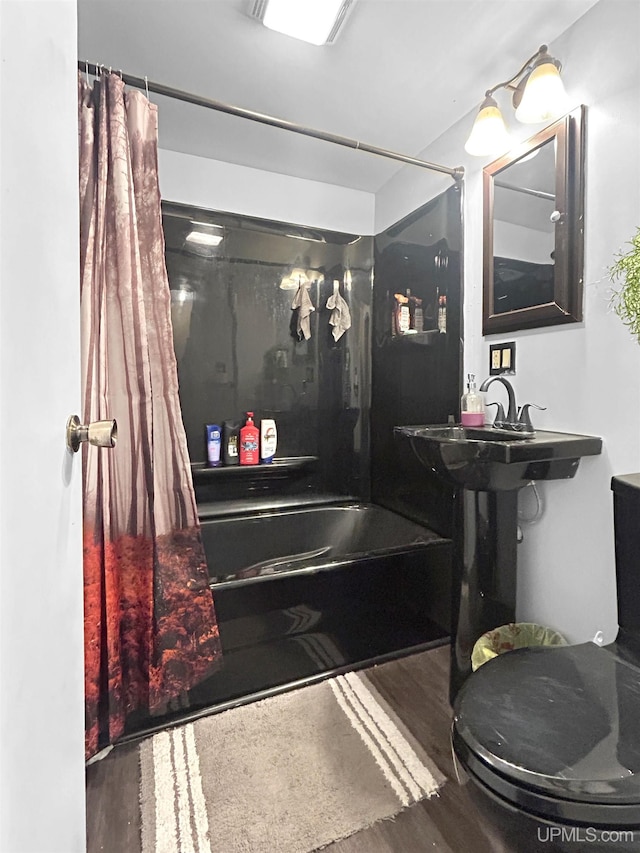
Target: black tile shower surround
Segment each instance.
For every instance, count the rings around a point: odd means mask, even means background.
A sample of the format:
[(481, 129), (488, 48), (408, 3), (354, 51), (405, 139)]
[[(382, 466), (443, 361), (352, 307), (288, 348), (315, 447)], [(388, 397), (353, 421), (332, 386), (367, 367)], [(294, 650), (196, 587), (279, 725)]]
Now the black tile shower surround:
[[(339, 494), (370, 500), (423, 523), (445, 536), (451, 536), (452, 491), (438, 482), (426, 486), (409, 455), (393, 441), (393, 426), (404, 423), (446, 423), (449, 415), (458, 416), (461, 381), (461, 191), (457, 184), (372, 239), (162, 202), (182, 409), (191, 461), (205, 465), (204, 424), (228, 419), (241, 420), (247, 408), (257, 416), (274, 418), (278, 428), (278, 458), (316, 458), (316, 462), (286, 479), (267, 477), (249, 483), (251, 491), (265, 498)], [(391, 337), (392, 294), (408, 290), (423, 300), (424, 334)], [(313, 305), (310, 340), (295, 340), (291, 328), (295, 275), (308, 277)], [(351, 310), (352, 326), (336, 343), (332, 337), (325, 303), (337, 279)], [(196, 484), (199, 502), (243, 500), (243, 478), (224, 477)], [(185, 239), (196, 221), (222, 226), (225, 238), (215, 250), (198, 248)], [(438, 301), (446, 296), (446, 331), (438, 331)]]
[[(453, 491), (451, 486), (425, 476), (410, 447), (394, 438), (394, 427), (401, 424), (446, 424), (450, 416), (459, 421), (461, 374), (461, 200), (459, 187), (454, 186), (375, 238), (372, 353), (371, 454), (372, 501), (419, 521), (444, 536), (451, 537), (453, 521)], [(394, 293), (404, 293), (408, 290), (423, 301), (425, 335), (392, 335), (391, 314)], [(441, 296), (446, 296), (446, 331), (438, 331), (438, 303)]]
[[(284, 483), (271, 478), (259, 481), (259, 491), (270, 495), (285, 487), (289, 494), (308, 492), (354, 494), (366, 500), (369, 493), (370, 321), (372, 293), (373, 238), (315, 229), (163, 202), (163, 218), (182, 411), (191, 461), (202, 466), (206, 461), (205, 424), (231, 420), (243, 423), (246, 411), (253, 411), (256, 424), (263, 418), (274, 418), (278, 433), (277, 458), (315, 458), (315, 465)], [(326, 304), (336, 279), (350, 309), (352, 325), (338, 341), (333, 340)], [(301, 341), (294, 327), (296, 315), (291, 307), (299, 281), (308, 280), (310, 298), (315, 309), (310, 318), (311, 339)], [(202, 221), (222, 228), (223, 239), (216, 249), (197, 247), (185, 238)], [(242, 499), (243, 484), (227, 476), (215, 480), (223, 500)]]

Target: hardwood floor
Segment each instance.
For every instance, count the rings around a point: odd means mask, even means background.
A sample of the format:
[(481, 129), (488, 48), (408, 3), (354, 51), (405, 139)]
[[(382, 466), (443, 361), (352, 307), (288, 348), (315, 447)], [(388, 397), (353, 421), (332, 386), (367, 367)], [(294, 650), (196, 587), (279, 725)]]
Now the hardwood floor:
[[(402, 812), (393, 820), (383, 821), (344, 840), (335, 842), (325, 849), (333, 853), (421, 853), (426, 850), (441, 853), (524, 853), (531, 850), (551, 851), (551, 844), (535, 845), (535, 830), (528, 830), (525, 835), (519, 827), (502, 826), (499, 834), (470, 796), (468, 786), (457, 783), (449, 742), (451, 711), (448, 701), (449, 646), (443, 646), (429, 651), (392, 661), (367, 670), (368, 675), (447, 779), (438, 795), (418, 803)], [(87, 817), (88, 853), (140, 853), (140, 822), (138, 808), (139, 774), (136, 743), (130, 743), (115, 748), (107, 757), (87, 767)]]
[(393, 708), (448, 780), (436, 796), (422, 801), (400, 813), (394, 821), (383, 821), (343, 841), (335, 842), (326, 849), (334, 853), (422, 853), (427, 850), (442, 853), (522, 853), (536, 848), (525, 846), (526, 839), (517, 831), (517, 847), (507, 840), (509, 833), (499, 833), (487, 820), (471, 797), (467, 786), (458, 783), (450, 745), (451, 708), (448, 701), (449, 646), (443, 646), (433, 650), (394, 661), (366, 671), (380, 693)]

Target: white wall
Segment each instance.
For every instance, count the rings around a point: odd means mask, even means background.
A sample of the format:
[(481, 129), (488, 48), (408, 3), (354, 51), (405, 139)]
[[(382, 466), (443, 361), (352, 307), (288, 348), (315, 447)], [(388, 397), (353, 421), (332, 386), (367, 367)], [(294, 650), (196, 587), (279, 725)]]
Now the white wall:
[(0, 504), (0, 853), (74, 853), (85, 849), (83, 647), (80, 461), (65, 450), (66, 418), (80, 409), (76, 54), (76, 0), (0, 0)]
[(161, 149), (159, 153), (159, 174), (162, 199), (207, 208), (307, 226), (363, 235), (374, 234), (374, 194), (342, 187)]
[[(575, 479), (543, 484), (547, 513), (540, 524), (525, 528), (525, 540), (519, 549), (518, 619), (543, 622), (564, 632), (573, 642), (591, 639), (599, 629), (611, 641), (617, 630), (610, 475), (640, 471), (640, 348), (608, 306), (610, 285), (606, 272), (616, 253), (632, 237), (640, 221), (640, 69), (637, 37), (640, 30), (640, 5), (634, 0), (601, 0), (549, 47), (552, 54), (562, 60), (564, 82), (574, 102), (588, 104), (584, 323), (483, 338), (481, 328), (482, 304), (482, 167), (487, 163), (469, 158), (462, 149), (475, 115), (457, 124), (419, 156), (448, 165), (464, 164), (467, 169), (465, 204), (465, 370), (481, 376), (488, 374), (488, 344), (500, 339), (517, 341), (517, 374), (513, 381), (519, 402), (532, 401), (547, 406), (547, 411), (534, 414), (537, 427), (598, 435), (604, 438), (604, 451), (601, 457), (583, 459)], [(380, 230), (443, 189), (443, 177), (406, 169), (376, 196), (376, 230)], [(504, 116), (521, 140), (533, 134), (539, 127), (516, 126), (511, 108), (505, 105)], [(498, 81), (486, 80), (482, 88)], [(531, 47), (523, 45), (523, 57)]]

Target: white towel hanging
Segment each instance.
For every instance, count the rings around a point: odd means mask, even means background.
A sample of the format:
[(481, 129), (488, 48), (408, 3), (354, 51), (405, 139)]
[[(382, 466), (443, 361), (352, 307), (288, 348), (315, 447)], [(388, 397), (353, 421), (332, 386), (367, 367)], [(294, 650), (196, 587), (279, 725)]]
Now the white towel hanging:
[(310, 315), (315, 309), (311, 301), (309, 290), (309, 283), (301, 281), (291, 306), (292, 310), (298, 309), (296, 324), (296, 330), (299, 340), (309, 340), (311, 336), (310, 323)]
[(332, 327), (332, 334), (336, 343), (340, 338), (351, 326), (351, 318), (349, 306), (339, 292), (339, 281), (334, 279), (333, 286), (333, 294), (327, 299), (326, 307), (331, 310), (329, 322)]

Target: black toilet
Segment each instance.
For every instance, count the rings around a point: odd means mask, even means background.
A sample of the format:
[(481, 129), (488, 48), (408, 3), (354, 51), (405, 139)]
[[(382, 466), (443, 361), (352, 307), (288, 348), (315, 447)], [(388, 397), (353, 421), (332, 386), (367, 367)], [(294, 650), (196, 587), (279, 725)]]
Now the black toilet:
[(464, 684), (455, 701), (452, 735), (454, 754), (473, 786), (499, 811), (522, 814), (547, 827), (562, 827), (555, 837), (590, 839), (584, 833), (622, 842), (608, 845), (611, 850), (640, 849), (640, 473), (613, 478), (619, 633), (614, 643), (601, 647), (591, 642), (573, 646), (520, 649), (500, 656), (481, 666)]

